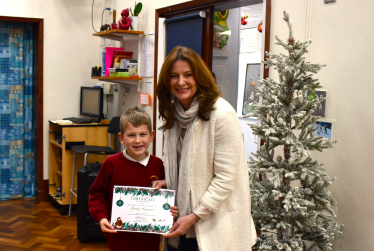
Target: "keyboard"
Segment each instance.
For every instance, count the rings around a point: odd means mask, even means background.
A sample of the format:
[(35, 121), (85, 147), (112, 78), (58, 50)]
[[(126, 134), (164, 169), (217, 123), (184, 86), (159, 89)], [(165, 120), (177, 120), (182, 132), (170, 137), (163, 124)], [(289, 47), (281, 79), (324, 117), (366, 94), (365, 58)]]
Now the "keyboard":
[(62, 120), (69, 120), (73, 122), (74, 123), (80, 124), (87, 123), (91, 123), (91, 120), (89, 119), (85, 119), (74, 117), (68, 117), (70, 118), (65, 118)]

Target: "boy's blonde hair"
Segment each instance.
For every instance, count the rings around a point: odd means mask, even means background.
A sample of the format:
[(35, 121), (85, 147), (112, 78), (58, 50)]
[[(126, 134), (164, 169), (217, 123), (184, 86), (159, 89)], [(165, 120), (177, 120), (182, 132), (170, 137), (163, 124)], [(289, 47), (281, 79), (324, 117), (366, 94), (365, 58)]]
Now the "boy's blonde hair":
[(136, 105), (136, 107), (128, 109), (126, 112), (121, 115), (120, 122), (120, 131), (123, 135), (125, 130), (129, 123), (133, 126), (138, 127), (142, 125), (147, 125), (150, 133), (152, 130), (151, 119), (149, 115), (149, 114), (144, 111), (140, 110)]

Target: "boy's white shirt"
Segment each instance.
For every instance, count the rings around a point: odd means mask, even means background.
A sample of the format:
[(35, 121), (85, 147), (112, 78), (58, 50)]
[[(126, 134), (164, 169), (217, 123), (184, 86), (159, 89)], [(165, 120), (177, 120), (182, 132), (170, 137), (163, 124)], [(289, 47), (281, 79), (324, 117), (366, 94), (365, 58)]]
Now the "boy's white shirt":
[(140, 163), (141, 164), (144, 166), (147, 166), (149, 161), (150, 157), (149, 151), (147, 149), (145, 153), (146, 153), (147, 157), (140, 161), (138, 161), (127, 154), (127, 148), (125, 148), (125, 150), (123, 152), (124, 157), (131, 161)]

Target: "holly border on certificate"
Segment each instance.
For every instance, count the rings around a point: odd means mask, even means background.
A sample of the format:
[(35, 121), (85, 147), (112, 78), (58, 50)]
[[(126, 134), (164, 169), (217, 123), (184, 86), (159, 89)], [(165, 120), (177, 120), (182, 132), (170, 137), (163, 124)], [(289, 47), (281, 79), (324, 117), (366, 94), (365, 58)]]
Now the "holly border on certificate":
[[(152, 188), (125, 186), (114, 186), (111, 223), (112, 225), (117, 231), (124, 231), (148, 233), (161, 234), (169, 233), (173, 223), (173, 218), (171, 214), (165, 217), (165, 212), (170, 210), (170, 207), (174, 205), (175, 191), (173, 190), (162, 189), (156, 190)], [(126, 200), (128, 196), (132, 196), (131, 201), (155, 203), (157, 209), (155, 213), (160, 217), (153, 217), (145, 224), (141, 224), (133, 220), (129, 219), (127, 212), (129, 205), (124, 205), (125, 203), (122, 199)]]

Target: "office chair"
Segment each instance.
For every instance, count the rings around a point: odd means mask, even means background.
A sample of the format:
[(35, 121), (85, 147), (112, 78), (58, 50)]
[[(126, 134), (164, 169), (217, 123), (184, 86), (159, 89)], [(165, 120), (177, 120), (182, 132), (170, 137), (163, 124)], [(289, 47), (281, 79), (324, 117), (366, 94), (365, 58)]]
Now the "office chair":
[(116, 138), (117, 136), (120, 131), (120, 117), (113, 117), (109, 124), (107, 132), (108, 132), (109, 144), (109, 146), (103, 146), (81, 145), (76, 145), (72, 147), (71, 148), (71, 149), (74, 153), (73, 165), (71, 185), (70, 193), (71, 191), (70, 197), (69, 212), (69, 216), (71, 216), (72, 196), (78, 197), (78, 196), (74, 191), (78, 190), (74, 187), (75, 164), (76, 156), (76, 154), (80, 154), (85, 153), (84, 160), (84, 165), (82, 166), (86, 166), (87, 162), (87, 157), (89, 154), (102, 155), (112, 155), (117, 153), (117, 151), (111, 148), (111, 134), (114, 134)]

